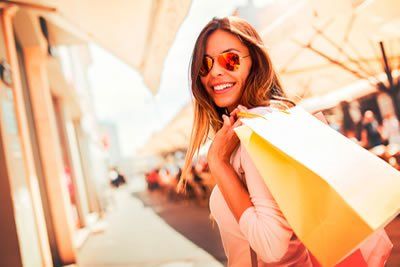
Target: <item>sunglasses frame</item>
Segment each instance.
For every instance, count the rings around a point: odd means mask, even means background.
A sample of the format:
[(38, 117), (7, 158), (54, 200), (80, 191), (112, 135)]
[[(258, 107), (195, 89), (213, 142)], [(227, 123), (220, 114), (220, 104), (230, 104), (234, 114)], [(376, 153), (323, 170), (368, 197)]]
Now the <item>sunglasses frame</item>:
[[(224, 55), (225, 54), (233, 54), (237, 55), (239, 59), (239, 63), (237, 65), (239, 68), (240, 64), (240, 60), (244, 58), (246, 58), (250, 56), (250, 54), (245, 56), (240, 56), (238, 53), (230, 51), (226, 51), (228, 52), (224, 52), (216, 56), (212, 57), (213, 56), (206, 55), (203, 57), (203, 61), (206, 58), (210, 58), (212, 63), (211, 66), (205, 74), (202, 74), (201, 68), (203, 67), (203, 64), (199, 71), (199, 75), (203, 77), (207, 76), (210, 72), (214, 66), (216, 60), (215, 60), (216, 58), (218, 62), (218, 58)], [(223, 66), (220, 64), (222, 67), (228, 71), (235, 71), (238, 69), (230, 70), (224, 66)], [(219, 65), (219, 62), (218, 63)]]

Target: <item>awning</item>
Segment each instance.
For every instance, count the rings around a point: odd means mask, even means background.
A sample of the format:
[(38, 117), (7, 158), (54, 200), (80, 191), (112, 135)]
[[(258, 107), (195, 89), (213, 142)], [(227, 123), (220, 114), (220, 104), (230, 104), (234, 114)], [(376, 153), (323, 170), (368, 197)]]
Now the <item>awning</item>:
[(167, 125), (167, 126), (158, 132), (154, 133), (140, 150), (139, 153), (141, 155), (158, 155), (175, 151), (180, 149), (184, 149), (188, 148), (190, 136), (193, 124), (193, 108), (191, 103), (182, 108), (174, 118)]
[(332, 108), (339, 105), (343, 101), (347, 102), (351, 102), (364, 96), (377, 92), (377, 88), (371, 87), (369, 83), (366, 81), (361, 80), (353, 84), (340, 88), (321, 96), (317, 96), (305, 99), (298, 104), (309, 112), (314, 113), (328, 109)]
[(361, 80), (368, 80), (372, 88), (379, 80), (378, 75), (384, 71), (382, 54), (379, 42), (383, 42), (389, 62), (393, 67), (398, 67), (398, 59), (400, 55), (400, 48), (397, 41), (400, 36), (400, 2), (392, 0), (346, 1), (300, 1), (290, 0), (280, 4), (280, 8), (286, 10), (282, 15), (269, 22), (261, 32), (275, 67), (281, 78), (289, 94), (293, 97), (305, 98), (313, 96), (319, 96)]
[(91, 41), (101, 46), (129, 65), (138, 70), (143, 76), (145, 83), (153, 93), (157, 92), (164, 63), (167, 53), (175, 38), (176, 33), (188, 12), (191, 1), (169, 0), (119, 0), (109, 1), (87, 0), (17, 0), (6, 2), (15, 4), (45, 18), (51, 45), (66, 45), (86, 41)]

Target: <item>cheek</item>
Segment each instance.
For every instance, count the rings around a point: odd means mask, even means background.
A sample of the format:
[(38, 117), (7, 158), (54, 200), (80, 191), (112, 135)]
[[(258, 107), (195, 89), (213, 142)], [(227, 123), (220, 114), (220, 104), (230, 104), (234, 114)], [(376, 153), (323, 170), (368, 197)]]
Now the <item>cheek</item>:
[(246, 71), (246, 75), (247, 73), (246, 77), (247, 79), (247, 77), (250, 73), (252, 67), (252, 63), (250, 60), (250, 63), (246, 65), (246, 70), (245, 68)]
[(250, 64), (246, 65), (242, 74), (242, 79), (243, 83), (245, 83), (250, 73), (251, 69), (251, 62)]
[(206, 77), (201, 77), (200, 80), (203, 87), (203, 91), (204, 89), (208, 96), (209, 96), (211, 92), (210, 91), (211, 89), (206, 86), (208, 82), (208, 78)]
[(202, 84), (204, 88), (206, 88), (207, 80), (207, 78), (205, 77), (200, 77), (201, 84)]
[(240, 79), (242, 83), (243, 86), (246, 81), (250, 73), (250, 67), (247, 67), (247, 65), (240, 74)]
[(205, 77), (201, 77), (200, 80), (203, 87), (206, 91), (208, 90), (206, 85), (207, 83), (207, 79)]

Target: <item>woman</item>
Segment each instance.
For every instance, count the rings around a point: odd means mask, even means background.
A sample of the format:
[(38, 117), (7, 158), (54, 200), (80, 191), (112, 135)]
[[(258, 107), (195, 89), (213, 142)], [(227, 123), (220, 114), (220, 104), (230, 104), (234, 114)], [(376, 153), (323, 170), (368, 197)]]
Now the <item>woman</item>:
[[(281, 103), (286, 106), (291, 105), (291, 101), (287, 100), (261, 39), (253, 27), (243, 20), (236, 17), (229, 17), (220, 19), (214, 19), (205, 26), (196, 42), (191, 61), (191, 85), (194, 98), (194, 125), (182, 177), (188, 173), (194, 155), (211, 131), (215, 134), (208, 153), (208, 161), (210, 170), (217, 183), (210, 197), (210, 208), (219, 228), (229, 266), (318, 266), (312, 256), (295, 235), (252, 162), (243, 146), (239, 146), (239, 140), (232, 129), (241, 124), (238, 118), (238, 111), (248, 108), (255, 112), (264, 114), (271, 111), (270, 103)], [(354, 263), (366, 262), (371, 266), (383, 266), (391, 247), (391, 243), (383, 231), (369, 239), (361, 250), (349, 257), (353, 260), (349, 266), (355, 266)]]

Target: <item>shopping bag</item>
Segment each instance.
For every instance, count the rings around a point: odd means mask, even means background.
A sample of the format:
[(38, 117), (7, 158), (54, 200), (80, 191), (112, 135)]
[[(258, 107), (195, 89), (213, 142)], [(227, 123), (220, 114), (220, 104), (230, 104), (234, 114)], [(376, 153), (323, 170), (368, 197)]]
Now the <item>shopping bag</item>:
[(276, 110), (263, 116), (249, 113), (241, 114), (243, 125), (234, 129), (246, 149), (288, 222), (297, 236), (323, 266), (333, 266), (356, 250), (357, 246), (370, 235), (390, 222), (400, 212), (400, 173), (385, 162), (352, 141), (346, 138), (299, 107), (294, 107), (284, 112)]

